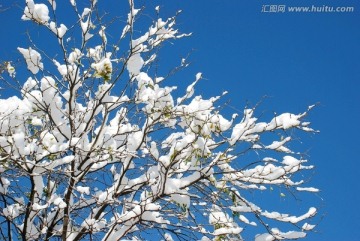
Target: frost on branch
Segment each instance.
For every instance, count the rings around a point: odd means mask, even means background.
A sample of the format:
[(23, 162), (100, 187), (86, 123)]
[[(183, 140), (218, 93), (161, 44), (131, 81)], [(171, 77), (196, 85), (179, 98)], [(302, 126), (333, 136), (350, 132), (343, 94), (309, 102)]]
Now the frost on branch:
[[(308, 170), (313, 168), (293, 146), (292, 133), (314, 132), (304, 120), (310, 109), (300, 114), (286, 113), (259, 119), (255, 108), (247, 108), (241, 113), (223, 113), (221, 106), (222, 96), (210, 97), (197, 95), (195, 88), (202, 77), (201, 73), (196, 74), (185, 89), (167, 85), (167, 73), (153, 64), (163, 44), (190, 35), (181, 33), (176, 27), (176, 17), (155, 19), (149, 26), (138, 25), (136, 20), (142, 15), (139, 7), (131, 0), (125, 26), (120, 25), (120, 37), (106, 31), (112, 27), (99, 14), (105, 5), (96, 1), (89, 1), (87, 6), (71, 1), (67, 24), (72, 18), (73, 22), (66, 27), (56, 15), (56, 2), (52, 0), (36, 3), (26, 0), (22, 19), (30, 20), (44, 28), (58, 46), (58, 52), (54, 57), (47, 54), (47, 46), (38, 45), (18, 49), (30, 71), (30, 76), (15, 75), (15, 68), (8, 62), (4, 69), (10, 73), (1, 79), (9, 78), (8, 83), (21, 83), (18, 95), (0, 101), (0, 226), (2, 238), (6, 240), (18, 237), (24, 240), (147, 240), (151, 239), (180, 240), (244, 240), (248, 229), (255, 228), (259, 234), (251, 238), (258, 241), (302, 238), (316, 226), (309, 221), (318, 211), (310, 205), (305, 213), (290, 214), (286, 207), (270, 209), (264, 202), (276, 190), (282, 190), (280, 198), (291, 196), (283, 194), (283, 189), (296, 196), (304, 192), (319, 192), (315, 187), (305, 186), (304, 176)], [(253, 193), (265, 198), (253, 201)], [(73, 41), (64, 41), (64, 36), (73, 38)], [(187, 66), (186, 60), (181, 60), (181, 67)], [(160, 7), (154, 10), (160, 15)], [(47, 5), (52, 10), (51, 17)]]

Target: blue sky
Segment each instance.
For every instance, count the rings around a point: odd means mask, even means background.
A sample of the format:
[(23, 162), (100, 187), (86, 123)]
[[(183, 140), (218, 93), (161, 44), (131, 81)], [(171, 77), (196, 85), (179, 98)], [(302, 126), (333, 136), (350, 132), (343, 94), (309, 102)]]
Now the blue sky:
[[(265, 96), (270, 96), (260, 105), (259, 110), (270, 113), (291, 112), (299, 113), (305, 110), (308, 105), (319, 103), (308, 118), (321, 133), (314, 135), (310, 134), (304, 138), (301, 146), (310, 156), (311, 163), (317, 166), (315, 170), (309, 174), (312, 185), (322, 190), (319, 195), (309, 199), (318, 204), (323, 218), (316, 229), (316, 233), (310, 234), (307, 240), (321, 241), (336, 240), (356, 241), (360, 239), (356, 235), (360, 229), (360, 210), (358, 206), (360, 199), (358, 179), (360, 175), (358, 164), (360, 109), (360, 5), (358, 1), (286, 0), (249, 0), (245, 1), (227, 0), (166, 1), (162, 0), (153, 5), (163, 6), (165, 16), (169, 16), (179, 9), (184, 10), (178, 21), (180, 29), (185, 32), (194, 32), (192, 37), (175, 43), (175, 48), (160, 59), (166, 63), (169, 59), (176, 62), (179, 58), (190, 52), (191, 67), (179, 76), (191, 81), (196, 72), (201, 71), (205, 79), (196, 91), (205, 96), (219, 95), (224, 89), (229, 91), (227, 98), (233, 108), (227, 111), (233, 112), (235, 108), (241, 109), (248, 103), (254, 105)], [(0, 21), (4, 24), (0, 31), (1, 40), (0, 59), (7, 60), (17, 55), (16, 46), (25, 47), (24, 32), (29, 25), (20, 25), (21, 9), (16, 6), (9, 10), (0, 14)], [(347, 6), (354, 7), (355, 11), (351, 13), (267, 13), (261, 12), (263, 5), (308, 6)], [(305, 200), (303, 206), (308, 206)]]
[[(316, 241), (339, 240), (355, 241), (360, 239), (356, 234), (360, 228), (360, 210), (358, 206), (360, 199), (358, 179), (359, 175), (358, 143), (360, 116), (360, 5), (358, 1), (276, 1), (228, 1), (185, 1), (177, 5), (184, 10), (183, 21), (184, 27), (194, 33), (189, 45), (197, 50), (193, 56), (196, 68), (202, 71), (212, 87), (208, 92), (215, 93), (222, 89), (228, 89), (232, 106), (244, 106), (247, 101), (254, 104), (266, 95), (270, 96), (258, 109), (276, 112), (287, 111), (300, 112), (308, 105), (319, 103), (318, 107), (313, 111), (308, 118), (321, 133), (304, 139), (304, 146), (309, 148), (309, 158), (316, 167), (311, 183), (321, 189), (320, 197), (325, 201), (321, 202), (320, 212), (325, 216), (316, 229), (317, 233), (309, 235), (307, 239)], [(355, 8), (354, 13), (261, 13), (261, 7), (268, 4), (283, 4), (287, 6), (351, 6)]]

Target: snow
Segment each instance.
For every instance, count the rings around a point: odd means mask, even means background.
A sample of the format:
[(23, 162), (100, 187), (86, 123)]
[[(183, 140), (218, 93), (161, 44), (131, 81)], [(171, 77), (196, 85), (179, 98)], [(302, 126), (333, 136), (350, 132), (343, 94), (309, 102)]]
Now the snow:
[(42, 78), (40, 82), (40, 89), (43, 94), (43, 101), (47, 104), (55, 104), (56, 100), (55, 98), (57, 90), (56, 89), (56, 84), (55, 80), (51, 77), (50, 76), (46, 76)]
[(216, 229), (213, 233), (213, 235), (218, 236), (228, 234), (238, 234), (242, 232), (243, 230), (243, 229), (239, 227), (231, 228), (225, 227), (227, 228), (222, 228)]
[(231, 209), (232, 211), (239, 212), (251, 212), (254, 210), (250, 207), (246, 206), (232, 206)]
[(35, 203), (32, 205), (32, 209), (35, 211), (39, 211), (48, 207), (48, 204), (41, 205), (37, 203)]
[(292, 166), (290, 167), (298, 166), (300, 165), (302, 161), (299, 160), (292, 156), (284, 156), (283, 159), (282, 164), (286, 165), (287, 166)]
[(97, 198), (98, 203), (103, 204), (101, 203), (108, 202), (110, 200), (112, 200), (112, 192), (114, 191), (110, 190), (106, 190), (104, 191), (99, 191), (97, 194), (97, 196), (98, 200)]
[(90, 188), (88, 187), (78, 186), (77, 185), (76, 190), (82, 194), (90, 195)]
[(105, 32), (106, 27), (105, 26), (101, 26), (101, 29), (99, 31), (99, 35), (100, 35), (102, 39), (104, 44), (106, 45), (107, 43), (107, 38)]
[(60, 65), (60, 63), (55, 60), (53, 60), (53, 62), (57, 67), (58, 71), (62, 76), (66, 76), (68, 72), (68, 67), (65, 65)]
[(59, 38), (63, 38), (63, 37), (67, 31), (68, 30), (66, 26), (64, 24), (60, 24), (60, 27), (57, 28), (55, 22), (50, 22), (49, 27), (53, 33), (55, 33)]
[(40, 175), (35, 175), (34, 177), (33, 175), (33, 179), (35, 188), (37, 194), (37, 198), (39, 199), (42, 198), (43, 193), (44, 191), (44, 189), (45, 185), (44, 187), (43, 177)]
[(80, 21), (80, 27), (81, 25), (84, 41), (88, 41), (89, 39), (93, 37), (93, 36), (94, 35), (89, 32), (93, 25), (91, 21), (90, 17), (89, 15), (85, 21)]
[[(2, 177), (0, 179), (1, 183), (0, 181), (0, 193), (3, 194), (7, 194), (7, 191), (9, 190), (7, 190), (10, 185), (10, 181), (6, 178)], [(5, 170), (1, 170), (1, 171), (0, 173), (1, 173)]]
[(24, 14), (21, 19), (24, 20), (33, 20), (39, 23), (43, 24), (47, 23), (50, 18), (49, 16), (49, 12), (48, 7), (44, 4), (34, 4), (34, 1), (32, 0), (26, 0), (26, 6), (24, 12)]
[(290, 216), (286, 214), (281, 214), (277, 212), (268, 212), (266, 211), (262, 213), (262, 215), (268, 218), (274, 219), (285, 222), (289, 222), (295, 224), (301, 221), (314, 216), (315, 215), (317, 211), (316, 208), (312, 207), (310, 208), (309, 208), (308, 212), (302, 215), (297, 217), (295, 216)]
[(268, 129), (273, 129), (277, 128), (288, 129), (297, 126), (299, 126), (301, 122), (300, 123), (300, 118), (304, 116), (302, 115), (297, 115), (289, 113), (284, 113), (280, 115), (273, 118), (272, 120), (269, 124), (267, 128)]
[(23, 123), (22, 121), (27, 118), (27, 116), (30, 112), (31, 110), (28, 105), (27, 105), (21, 100), (17, 97), (16, 96), (12, 96), (7, 99), (0, 99), (0, 114), (1, 118), (0, 133), (5, 133), (10, 129), (16, 130), (20, 127), (21, 127)]
[(91, 57), (95, 62), (99, 62), (103, 57), (102, 58), (103, 48), (101, 45), (97, 45), (99, 46), (95, 46), (95, 48), (89, 48), (86, 56), (89, 57)]
[(281, 232), (277, 229), (271, 229), (272, 234), (267, 233), (259, 235), (258, 234), (255, 238), (255, 241), (270, 241), (277, 240), (292, 239), (296, 239), (303, 238), (307, 235), (303, 232), (299, 232), (291, 231), (284, 233), (285, 232)]
[(5, 216), (11, 220), (17, 217), (21, 214), (21, 207), (20, 205), (16, 203), (16, 204), (9, 205), (5, 208), (2, 211), (4, 215)]
[(199, 81), (202, 77), (202, 73), (200, 72), (196, 74), (196, 80), (194, 81)]
[(157, 144), (153, 141), (152, 140), (151, 145), (150, 152), (152, 156), (156, 159), (160, 158), (159, 157), (159, 152), (157, 148)]
[(144, 44), (149, 38), (149, 33), (147, 32), (142, 36), (136, 39), (132, 40), (131, 44), (132, 52), (135, 53), (139, 53), (144, 52), (148, 50), (146, 45)]
[(55, 198), (54, 202), (53, 200), (54, 205), (58, 206), (60, 209), (64, 209), (67, 205), (63, 200), (61, 197), (56, 197), (58, 198)]
[(41, 55), (35, 50), (34, 50), (30, 47), (27, 49), (22, 48), (18, 47), (18, 50), (23, 56), (24, 57), (27, 64), (27, 68), (34, 74), (37, 74), (39, 70), (42, 70), (43, 68), (43, 64), (41, 61)]
[(135, 17), (138, 13), (140, 10), (141, 9), (136, 9), (134, 8), (134, 4), (133, 0), (129, 0), (129, 4), (131, 8), (131, 9), (128, 14), (127, 23), (123, 29), (121, 36), (121, 38), (124, 38), (125, 36), (129, 31), (131, 27), (132, 25), (133, 27)]
[(31, 123), (33, 126), (42, 126), (42, 124), (43, 124), (41, 119), (35, 116), (35, 117), (32, 118)]
[(216, 211), (212, 211), (209, 215), (209, 223), (212, 224), (226, 224), (232, 221), (229, 216), (222, 211), (221, 210), (219, 206), (213, 205), (213, 209)]
[(316, 188), (312, 187), (297, 187), (296, 189), (299, 191), (315, 192), (319, 192), (320, 190)]
[(251, 222), (243, 215), (239, 215), (239, 219), (243, 222), (247, 224), (249, 224), (253, 226), (256, 226), (256, 223), (255, 222)]
[(20, 155), (28, 155), (30, 154), (28, 150), (27, 151), (23, 150), (25, 149), (25, 134), (22, 132), (18, 133), (13, 134), (14, 145), (17, 147)]
[(263, 233), (265, 234), (258, 235), (255, 237), (255, 241), (271, 241), (275, 240), (275, 237), (272, 235), (268, 233)]
[(128, 60), (127, 65), (127, 69), (129, 73), (130, 76), (135, 76), (139, 74), (142, 67), (143, 67), (144, 63), (144, 61), (141, 56), (140, 53), (135, 53), (137, 54), (133, 54)]
[(81, 16), (81, 18), (84, 18), (86, 16), (90, 13), (91, 13), (91, 9), (89, 8), (84, 8), (83, 12)]
[(255, 122), (257, 119), (252, 117), (253, 113), (253, 110), (251, 109), (245, 109), (244, 112), (244, 116), (241, 122), (235, 125), (232, 132), (230, 142), (229, 140), (230, 145), (234, 145), (237, 141), (250, 139), (247, 134), (252, 129), (250, 128), (254, 127)]
[(76, 48), (69, 54), (68, 61), (71, 64), (76, 64), (80, 62), (80, 60), (83, 56), (82, 52), (77, 48)]
[(308, 231), (313, 229), (317, 226), (316, 225), (312, 225), (307, 223), (304, 223), (302, 227), (303, 230), (307, 230)]
[(291, 150), (285, 147), (284, 144), (290, 141), (291, 139), (291, 137), (287, 137), (285, 138), (281, 141), (275, 141), (271, 144), (265, 147), (265, 148), (270, 149), (271, 149), (287, 153), (291, 153)]
[(297, 239), (306, 237), (306, 233), (302, 232), (291, 231), (284, 233), (279, 234), (281, 235), (280, 236), (285, 238), (286, 239)]
[(176, 194), (172, 194), (170, 195), (172, 200), (174, 201), (182, 207), (190, 208), (188, 207), (190, 207), (190, 196), (186, 195)]

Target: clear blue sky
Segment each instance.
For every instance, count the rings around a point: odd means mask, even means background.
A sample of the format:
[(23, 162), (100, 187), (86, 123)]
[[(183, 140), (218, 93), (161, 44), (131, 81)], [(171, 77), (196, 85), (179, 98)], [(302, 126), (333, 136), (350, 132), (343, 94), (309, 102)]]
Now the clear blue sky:
[[(178, 7), (184, 10), (183, 23), (185, 28), (195, 32), (188, 46), (197, 49), (193, 58), (197, 69), (202, 71), (212, 87), (209, 92), (215, 93), (222, 89), (229, 89), (233, 106), (244, 106), (247, 100), (254, 104), (265, 95), (271, 96), (259, 109), (278, 112), (283, 111), (301, 112), (305, 106), (320, 102), (319, 106), (310, 114), (309, 119), (321, 133), (304, 139), (304, 146), (309, 148), (310, 159), (316, 167), (311, 183), (323, 190), (319, 195), (324, 199), (320, 211), (325, 216), (316, 229), (318, 233), (309, 235), (307, 240), (318, 241), (329, 241), (333, 240), (356, 241), (360, 240), (359, 232), (360, 228), (360, 187), (358, 180), (360, 173), (359, 169), (360, 101), (360, 5), (359, 1), (278, 0), (218, 1), (197, 0), (178, 3)], [(261, 13), (261, 7), (267, 5), (279, 4), (289, 6), (351, 6), (355, 8), (354, 13)]]
[[(360, 240), (358, 235), (360, 228), (360, 196), (358, 180), (360, 173), (359, 163), (360, 105), (360, 2), (353, 0), (331, 0), (327, 1), (317, 0), (210, 0), (173, 0), (169, 1), (161, 0), (152, 5), (163, 6), (165, 16), (170, 16), (178, 9), (184, 10), (178, 21), (180, 29), (185, 32), (194, 32), (191, 38), (177, 42), (174, 50), (162, 58), (164, 62), (171, 58), (175, 62), (193, 49), (190, 59), (193, 65), (188, 69), (187, 81), (192, 80), (197, 71), (202, 72), (206, 82), (201, 84), (198, 91), (205, 96), (220, 94), (224, 90), (229, 90), (229, 94), (226, 98), (231, 100), (231, 105), (240, 109), (248, 103), (256, 104), (264, 96), (269, 96), (259, 108), (260, 111), (277, 112), (289, 111), (297, 113), (305, 110), (308, 105), (320, 103), (308, 118), (321, 133), (316, 135), (310, 135), (304, 139), (303, 147), (310, 156), (311, 163), (317, 166), (315, 171), (310, 173), (312, 185), (322, 190), (320, 194), (314, 198), (316, 204), (320, 205), (320, 214), (324, 216), (316, 229), (316, 233), (310, 234), (307, 240), (326, 241), (336, 240), (353, 241)], [(0, 14), (2, 26), (0, 33), (1, 39), (0, 60), (10, 59), (17, 54), (16, 47), (20, 45), (26, 46), (23, 33), (26, 28), (19, 23), (22, 9), (15, 7)], [(353, 13), (267, 13), (261, 12), (263, 5), (305, 6), (349, 6), (355, 9)]]

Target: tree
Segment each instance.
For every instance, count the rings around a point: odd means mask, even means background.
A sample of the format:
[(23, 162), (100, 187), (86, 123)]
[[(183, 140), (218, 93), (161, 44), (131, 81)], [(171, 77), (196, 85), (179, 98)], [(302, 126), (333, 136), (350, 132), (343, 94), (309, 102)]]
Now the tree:
[[(74, 16), (74, 22), (65, 24), (59, 19), (55, 0), (42, 3), (27, 0), (22, 20), (28, 20), (48, 30), (48, 39), (54, 43), (56, 53), (52, 57), (46, 46), (39, 46), (29, 37), (31, 46), (17, 48), (26, 63), (29, 75), (26, 81), (15, 72), (14, 63), (9, 61), (1, 65), (1, 82), (19, 90), (19, 94), (0, 101), (0, 237), (4, 240), (142, 240), (150, 239), (177, 240), (242, 240), (247, 226), (259, 226), (256, 241), (303, 238), (315, 226), (305, 222), (316, 214), (316, 208), (311, 207), (303, 215), (296, 216), (266, 211), (246, 196), (249, 190), (265, 195), (265, 190), (282, 187), (294, 193), (299, 191), (316, 192), (317, 188), (303, 187), (302, 171), (314, 168), (305, 165), (306, 160), (288, 147), (293, 131), (315, 132), (303, 119), (311, 108), (300, 114), (285, 113), (274, 116), (265, 123), (254, 116), (255, 108), (245, 108), (239, 119), (236, 113), (229, 119), (220, 114), (221, 108), (215, 105), (225, 93), (220, 96), (208, 98), (194, 95), (195, 86), (201, 79), (201, 73), (196, 74), (195, 81), (182, 91), (165, 84), (170, 74), (160, 77), (155, 70), (154, 63), (160, 48), (170, 40), (174, 41), (190, 35), (180, 33), (175, 24), (178, 14), (165, 20), (157, 17), (148, 28), (136, 23), (143, 10), (136, 8), (133, 0), (129, 0), (129, 13), (119, 36), (108, 39), (107, 30), (116, 19), (101, 13), (97, 0), (90, 0), (87, 7), (78, 6), (75, 0), (60, 5), (68, 5), (67, 22)], [(275, 227), (281, 223), (290, 223), (293, 231), (281, 231)], [(187, 67), (187, 60), (183, 59), (175, 71)]]

